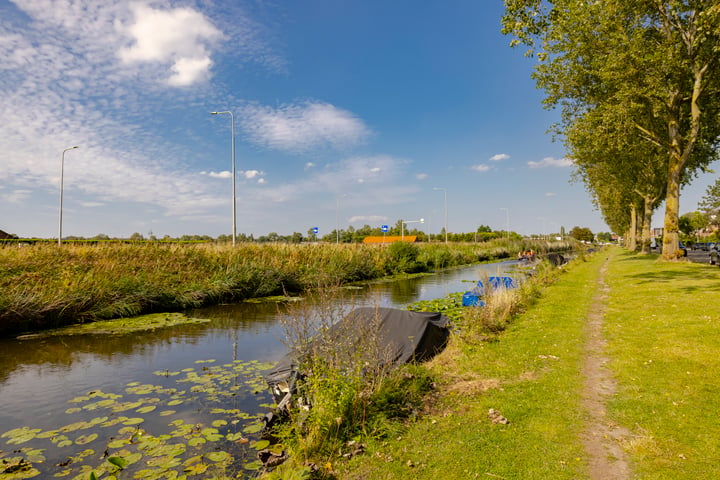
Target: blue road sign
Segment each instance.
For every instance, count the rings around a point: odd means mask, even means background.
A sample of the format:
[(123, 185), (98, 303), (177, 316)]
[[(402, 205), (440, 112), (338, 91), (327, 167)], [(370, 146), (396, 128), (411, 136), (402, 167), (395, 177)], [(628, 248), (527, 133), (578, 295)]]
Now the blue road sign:
[(388, 232), (389, 228), (388, 225), (382, 225), (381, 227), (381, 231), (384, 233)]
[(319, 232), (319, 228), (317, 227), (313, 227), (312, 230), (313, 234), (317, 234)]

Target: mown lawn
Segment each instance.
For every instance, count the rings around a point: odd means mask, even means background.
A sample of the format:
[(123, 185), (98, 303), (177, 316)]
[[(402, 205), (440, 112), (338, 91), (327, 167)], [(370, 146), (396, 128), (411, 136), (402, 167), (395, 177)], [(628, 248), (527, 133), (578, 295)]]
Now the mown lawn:
[[(338, 478), (396, 479), (481, 478), (532, 479), (589, 479), (587, 458), (580, 437), (589, 416), (582, 407), (582, 375), (587, 319), (601, 266), (609, 258), (605, 280), (611, 289), (605, 306), (604, 329), (610, 368), (618, 384), (615, 394), (607, 400), (607, 419), (628, 429), (632, 434), (622, 441), (635, 479), (720, 478), (720, 301), (720, 268), (685, 262), (664, 263), (657, 255), (636, 256), (618, 248), (600, 252), (587, 260), (571, 264), (557, 282), (544, 290), (538, 301), (519, 317), (496, 340), (472, 345), (453, 345), (429, 365), (438, 379), (437, 395), (427, 413), (394, 438), (371, 441), (367, 452), (345, 464), (339, 461), (335, 468)], [(492, 407), (511, 422), (506, 425), (492, 423), (487, 415)]]

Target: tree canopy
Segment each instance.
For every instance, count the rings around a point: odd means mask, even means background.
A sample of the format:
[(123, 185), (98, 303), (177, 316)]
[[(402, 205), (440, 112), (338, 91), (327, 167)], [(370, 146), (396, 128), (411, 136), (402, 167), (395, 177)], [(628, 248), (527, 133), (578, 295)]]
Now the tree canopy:
[[(627, 225), (633, 212), (628, 207), (642, 198), (644, 218), (665, 199), (663, 256), (673, 258), (678, 247), (678, 219), (680, 187), (717, 157), (720, 108), (720, 4), (710, 0), (589, 0), (505, 0), (506, 11), (503, 20), (503, 32), (513, 36), (512, 45), (526, 44), (528, 54), (538, 60), (533, 77), (546, 94), (545, 103), (549, 108), (561, 107), (562, 119), (556, 129), (565, 139), (578, 171), (612, 228)], [(618, 213), (618, 207), (631, 214)]]

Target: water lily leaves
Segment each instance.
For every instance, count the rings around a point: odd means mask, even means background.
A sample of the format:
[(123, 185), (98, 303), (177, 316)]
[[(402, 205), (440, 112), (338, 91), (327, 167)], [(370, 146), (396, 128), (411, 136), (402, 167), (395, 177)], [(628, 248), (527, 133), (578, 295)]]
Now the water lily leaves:
[(207, 465), (203, 463), (196, 463), (186, 467), (184, 470), (185, 473), (187, 473), (191, 475), (199, 475), (205, 473), (208, 469), (208, 465)]
[(107, 461), (111, 464), (117, 467), (118, 469), (123, 470), (129, 465), (128, 461), (125, 458), (121, 457), (113, 456), (115, 457), (111, 457), (107, 458)]
[(251, 434), (260, 432), (263, 428), (264, 427), (264, 423), (262, 421), (258, 421), (245, 427), (242, 432), (246, 433)]
[(237, 432), (233, 433), (228, 433), (225, 438), (229, 441), (238, 441), (242, 439), (243, 439), (243, 434), (240, 432)]
[(268, 440), (258, 440), (260, 441), (253, 442), (250, 446), (256, 450), (260, 451), (266, 448), (271, 444)]
[(258, 460), (256, 460), (245, 464), (243, 468), (247, 470), (254, 471), (260, 470), (263, 466), (263, 464)]
[(59, 435), (52, 438), (51, 441), (54, 444), (59, 448), (65, 447), (73, 444), (73, 441), (68, 438), (67, 436), (63, 435)]
[[(45, 478), (52, 476), (86, 480), (92, 475), (107, 480), (120, 476), (127, 478), (159, 479), (182, 478), (193, 475), (222, 476), (235, 460), (235, 452), (251, 448), (260, 449), (269, 447), (268, 441), (251, 442), (264, 425), (257, 415), (230, 408), (238, 399), (267, 389), (260, 371), (273, 365), (236, 361), (219, 365), (211, 359), (196, 362), (202, 365), (200, 369), (186, 368), (175, 371), (159, 369), (155, 374), (164, 376), (162, 382), (189, 383), (192, 387), (181, 390), (170, 385), (156, 385), (138, 382), (126, 383), (122, 395), (95, 390), (73, 398), (66, 412), (83, 420), (45, 431), (28, 427), (16, 428), (0, 435), (10, 444), (26, 443), (31, 446), (15, 452), (23, 452), (24, 464), (17, 458), (19, 476), (8, 477), (3, 470), (6, 464), (0, 461), (0, 480), (23, 478), (40, 475)], [(52, 458), (61, 457), (60, 448), (69, 447), (67, 461), (56, 465), (43, 465), (45, 454), (39, 447), (42, 441), (52, 445)], [(77, 454), (78, 447), (96, 442), (105, 438), (102, 458), (90, 448)], [(177, 415), (163, 432), (161, 417)], [(99, 430), (115, 426), (119, 429), (117, 434), (104, 434)], [(148, 425), (147, 430), (161, 428), (158, 432), (150, 433), (138, 425)], [(249, 469), (257, 469), (262, 465), (253, 461)], [(190, 424), (183, 416), (189, 412), (193, 420)], [(79, 430), (89, 430), (82, 435), (71, 433)], [(123, 415), (126, 411), (140, 416)], [(81, 416), (95, 417), (89, 420)], [(92, 411), (103, 412), (92, 415)]]
[(75, 440), (75, 444), (80, 445), (85, 445), (93, 441), (98, 438), (98, 434), (97, 433), (93, 433), (88, 435), (83, 435), (79, 437)]
[(207, 458), (212, 461), (217, 463), (222, 462), (229, 462), (232, 460), (232, 456), (228, 453), (223, 451), (215, 451), (207, 454)]
[(32, 478), (40, 474), (40, 471), (36, 469), (33, 465), (22, 457), (10, 457), (3, 460), (0, 466), (0, 478), (6, 479), (23, 479)]
[(206, 439), (202, 437), (193, 437), (188, 441), (188, 445), (192, 447), (197, 447), (202, 445), (206, 443)]
[(2, 434), (1, 438), (10, 437), (6, 444), (12, 445), (16, 445), (24, 443), (35, 438), (38, 433), (41, 432), (41, 429), (31, 429), (27, 427), (22, 427), (11, 430)]

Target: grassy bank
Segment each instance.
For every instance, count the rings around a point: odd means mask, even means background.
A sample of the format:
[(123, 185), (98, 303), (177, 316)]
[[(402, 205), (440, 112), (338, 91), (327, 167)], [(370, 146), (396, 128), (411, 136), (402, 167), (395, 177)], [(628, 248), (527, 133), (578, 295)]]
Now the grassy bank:
[[(479, 335), (455, 336), (448, 349), (422, 368), (437, 384), (421, 416), (406, 419), (387, 435), (361, 437), (368, 448), (350, 460), (333, 455), (322, 459), (329, 477), (347, 479), (461, 478), (568, 479), (588, 478), (589, 459), (581, 439), (589, 418), (583, 404), (583, 363), (586, 355), (587, 321), (597, 289), (600, 269), (609, 257), (605, 279), (610, 291), (604, 302), (603, 334), (608, 342), (604, 351), (617, 386), (615, 394), (605, 399), (608, 423), (623, 426), (630, 432), (618, 440), (629, 461), (632, 479), (718, 478), (720, 474), (720, 424), (717, 413), (720, 402), (720, 323), (720, 307), (716, 299), (720, 286), (720, 269), (701, 264), (661, 262), (657, 255), (639, 256), (614, 249), (573, 264), (550, 286), (532, 294), (538, 299), (517, 316), (501, 334), (478, 341)], [(493, 423), (501, 415), (510, 423)]]
[(234, 248), (228, 245), (171, 245), (150, 242), (134, 244), (69, 245), (58, 248), (54, 245), (8, 245), (0, 248), (0, 335), (55, 327), (72, 323), (129, 316), (152, 312), (185, 309), (214, 303), (304, 291), (403, 273), (430, 271), (451, 266), (507, 257), (526, 247), (540, 251), (569, 248), (564, 244), (544, 245), (513, 244), (509, 247), (501, 243), (433, 245), (395, 244), (384, 246), (308, 244), (301, 245), (275, 244), (268, 245), (242, 244)]

